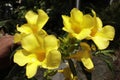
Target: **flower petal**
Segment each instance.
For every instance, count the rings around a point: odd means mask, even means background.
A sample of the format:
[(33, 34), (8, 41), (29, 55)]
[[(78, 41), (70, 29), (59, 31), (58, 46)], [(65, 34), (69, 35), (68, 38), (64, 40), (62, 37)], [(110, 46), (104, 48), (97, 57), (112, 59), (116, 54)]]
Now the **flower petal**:
[(99, 29), (100, 30), (101, 30), (103, 25), (101, 19), (98, 17), (96, 17), (96, 13), (93, 9), (92, 12), (94, 16), (94, 21), (95, 27)]
[(17, 51), (14, 55), (14, 62), (21, 66), (23, 66), (29, 62), (29, 58), (27, 58), (28, 54), (23, 52), (22, 50), (17, 50)]
[(21, 43), (23, 48), (28, 51), (33, 51), (38, 48), (40, 47), (40, 45), (37, 40), (37, 39), (34, 34), (31, 34), (27, 36), (22, 39)]
[(81, 25), (82, 25), (81, 28), (82, 29), (87, 28), (92, 29), (92, 28), (94, 25), (93, 21), (94, 21), (93, 17), (87, 14), (83, 16), (83, 21)]
[(70, 13), (71, 15), (71, 20), (76, 21), (74, 22), (81, 23), (83, 20), (83, 13), (76, 8), (73, 8)]
[(92, 39), (96, 45), (97, 45), (98, 49), (106, 49), (107, 48), (109, 44), (109, 40), (101, 36), (94, 36), (96, 37), (92, 37)]
[(63, 30), (69, 32), (73, 32), (73, 30), (71, 28), (70, 17), (63, 15), (62, 14), (63, 23), (64, 25)]
[(38, 17), (37, 21), (38, 31), (40, 31), (46, 23), (47, 22), (49, 18), (47, 14), (47, 12), (46, 14), (43, 10), (39, 9), (41, 10), (38, 10)]
[(49, 35), (47, 36), (46, 36), (44, 40), (45, 40), (45, 45), (46, 51), (48, 51), (54, 49), (58, 49), (59, 44), (58, 43), (58, 39), (53, 35)]
[(109, 44), (109, 40), (113, 40), (115, 33), (114, 27), (108, 25), (104, 27), (103, 28), (101, 31), (97, 32), (95, 36), (93, 37), (92, 38), (92, 39), (95, 43), (99, 49), (103, 49), (107, 48)]
[(101, 31), (103, 24), (100, 18), (98, 17), (96, 17), (96, 25), (99, 31), (100, 29)]
[(26, 69), (26, 74), (28, 78), (29, 78), (33, 77), (36, 73), (37, 72), (37, 68), (40, 64), (40, 63), (37, 59), (36, 55), (34, 53), (30, 53), (24, 50), (19, 50), (15, 53), (14, 58), (14, 62), (21, 66), (25, 66), (23, 65), (27, 64)]
[(59, 67), (61, 60), (61, 56), (60, 52), (56, 50), (51, 50), (53, 51), (50, 51), (47, 55), (45, 60), (42, 65), (44, 68), (50, 69), (54, 69)]
[(101, 31), (100, 31), (95, 35), (100, 36), (109, 40), (113, 40), (115, 34), (115, 30), (114, 27), (110, 26), (111, 25), (107, 25), (103, 27)]
[(97, 17), (97, 19), (95, 16), (94, 20), (93, 24), (94, 22), (94, 27), (92, 28), (91, 33), (91, 34), (89, 35), (94, 36), (97, 32), (102, 30), (102, 20), (101, 22), (100, 18)]
[(79, 40), (85, 39), (86, 37), (90, 35), (91, 31), (90, 29), (82, 29), (80, 33), (78, 34), (72, 33), (72, 37), (73, 36)]
[(44, 50), (45, 48), (44, 44), (45, 45), (44, 43), (44, 39), (45, 35), (44, 32), (42, 36), (41, 33), (40, 34), (36, 34), (36, 37), (39, 44), (39, 49), (37, 50)]
[(25, 16), (25, 17), (27, 20), (28, 24), (32, 24), (32, 25), (37, 23), (38, 16), (35, 12), (31, 11), (28, 11)]
[(14, 43), (20, 42), (21, 40), (21, 34), (16, 33), (14, 36)]
[(81, 58), (81, 60), (84, 66), (88, 69), (93, 69), (94, 67), (93, 63), (91, 59), (92, 58), (83, 58), (85, 57)]
[(31, 77), (35, 76), (36, 72), (37, 72), (38, 64), (36, 63), (30, 63), (32, 64), (27, 64), (26, 69), (26, 74), (28, 78), (33, 78)]
[(45, 38), (43, 37), (47, 36), (47, 32), (45, 30), (41, 29), (37, 34), (42, 37)]
[(20, 27), (17, 26), (17, 29), (19, 32), (27, 34), (32, 33), (32, 30), (29, 24), (25, 24)]

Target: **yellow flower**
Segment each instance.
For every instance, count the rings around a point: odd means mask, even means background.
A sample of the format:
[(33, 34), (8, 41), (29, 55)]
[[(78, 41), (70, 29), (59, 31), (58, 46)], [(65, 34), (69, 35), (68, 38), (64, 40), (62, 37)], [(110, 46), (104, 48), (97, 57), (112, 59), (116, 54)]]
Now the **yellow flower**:
[(92, 16), (88, 14), (84, 15), (83, 14), (82, 12), (75, 8), (73, 8), (70, 13), (70, 17), (65, 15), (62, 15), (64, 27), (63, 28), (64, 31), (68, 32), (71, 36), (76, 38), (80, 40), (84, 39), (89, 35), (90, 35), (92, 27), (93, 27), (93, 17)]
[(90, 70), (94, 68), (94, 67), (93, 63), (91, 59), (92, 54), (91, 56), (91, 50), (90, 46), (86, 43), (85, 42), (81, 42), (80, 44), (81, 48), (82, 49), (77, 52), (77, 53), (70, 55), (69, 59), (70, 58), (73, 58), (74, 59), (82, 62), (85, 67), (89, 70)]
[(98, 49), (104, 49), (108, 47), (109, 43), (109, 41), (112, 41), (113, 39), (115, 34), (115, 30), (113, 26), (107, 25), (103, 27), (102, 28), (103, 25), (101, 19), (98, 17), (96, 17), (96, 13), (93, 11), (92, 11), (94, 15), (94, 26), (92, 30), (91, 31), (90, 37), (89, 38), (93, 40), (96, 45), (97, 45)]
[(26, 74), (28, 78), (30, 78), (34, 76), (36, 74), (38, 66), (39, 67), (41, 67), (49, 69), (53, 69), (58, 68), (61, 61), (61, 55), (59, 51), (58, 50), (59, 44), (58, 40), (55, 36), (51, 35), (41, 36), (38, 34), (35, 35), (31, 33), (31, 34), (28, 35), (21, 39), (21, 44), (23, 49), (17, 50), (14, 56), (14, 62), (18, 64), (19, 66), (23, 66), (26, 65)]
[(46, 32), (42, 29), (44, 25), (45, 25), (49, 18), (48, 16), (43, 10), (39, 9), (38, 12), (38, 14), (32, 11), (28, 11), (25, 16), (25, 17), (27, 21), (27, 23), (22, 25), (23, 26), (18, 27), (18, 26), (17, 24), (17, 29), (20, 33), (19, 35), (17, 32), (17, 36), (15, 33), (15, 37), (14, 40), (15, 42), (19, 42), (23, 36), (23, 35), (27, 35), (31, 33), (37, 34), (35, 33), (37, 33), (41, 34), (41, 32), (43, 36), (43, 34), (46, 35)]

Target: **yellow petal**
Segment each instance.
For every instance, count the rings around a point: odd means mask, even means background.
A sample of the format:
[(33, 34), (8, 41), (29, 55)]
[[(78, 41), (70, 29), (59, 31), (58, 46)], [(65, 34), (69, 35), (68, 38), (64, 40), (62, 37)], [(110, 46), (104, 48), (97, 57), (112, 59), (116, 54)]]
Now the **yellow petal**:
[(45, 40), (45, 47), (47, 51), (54, 49), (58, 49), (59, 44), (58, 43), (58, 39), (53, 35), (50, 35), (46, 36), (44, 40)]
[(78, 34), (72, 33), (72, 37), (73, 36), (79, 40), (85, 39), (86, 37), (90, 35), (91, 31), (90, 29), (82, 29), (80, 33)]
[(92, 39), (96, 45), (97, 45), (98, 49), (106, 49), (107, 48), (109, 44), (109, 40), (101, 36), (96, 36), (92, 38)]
[(44, 43), (44, 39), (43, 39), (45, 36), (46, 35), (36, 34), (36, 37), (39, 44), (39, 50), (42, 50), (40, 49), (44, 50), (45, 48), (44, 44), (45, 45)]
[(43, 37), (47, 36), (47, 32), (45, 30), (41, 29), (37, 34), (42, 37), (45, 38)]
[(27, 36), (22, 39), (21, 43), (23, 48), (28, 51), (34, 51), (34, 50), (39, 48), (40, 46), (40, 45), (37, 40), (37, 39), (34, 34), (31, 34)]
[(70, 17), (63, 15), (62, 14), (63, 23), (64, 25), (63, 30), (69, 32), (73, 32), (71, 28)]
[(94, 25), (93, 21), (94, 21), (93, 17), (87, 14), (83, 16), (83, 21), (81, 25), (82, 30), (83, 28), (87, 28), (92, 29), (92, 28)]
[(94, 21), (93, 19), (94, 23), (93, 21), (94, 25), (94, 27), (92, 29), (91, 36), (93, 36), (97, 33), (96, 32), (101, 30), (103, 25), (101, 19), (98, 17), (96, 17), (96, 14), (94, 10), (92, 10), (93, 16)]
[(109, 40), (113, 40), (115, 34), (115, 30), (114, 27), (110, 26), (111, 25), (107, 25), (103, 27), (101, 31), (96, 34), (98, 36), (100, 36)]
[(73, 8), (70, 13), (71, 15), (71, 19), (76, 22), (79, 23), (81, 23), (83, 20), (83, 13), (76, 8)]
[(88, 69), (93, 69), (94, 67), (93, 63), (91, 59), (92, 58), (83, 58), (85, 57), (81, 58), (81, 60), (84, 66)]
[(60, 52), (56, 50), (53, 50), (49, 52), (46, 56), (46, 58), (42, 65), (44, 68), (50, 69), (54, 69), (59, 67), (61, 60), (61, 56)]
[(21, 34), (16, 33), (14, 36), (14, 43), (16, 43), (20, 42), (22, 37)]
[(103, 25), (101, 19), (98, 17), (96, 17), (96, 13), (93, 9), (92, 11), (94, 18), (95, 27), (99, 28), (101, 31), (101, 29)]
[(31, 11), (28, 11), (25, 16), (25, 17), (27, 20), (28, 24), (36, 24), (37, 22), (38, 16), (35, 12)]
[(94, 27), (92, 28), (90, 36), (91, 34), (91, 36), (95, 36), (95, 35), (97, 32), (102, 30), (102, 22), (100, 18), (99, 17), (95, 17), (94, 20), (93, 24), (94, 22)]
[(29, 58), (27, 58), (28, 54), (23, 52), (22, 50), (17, 50), (17, 51), (14, 55), (14, 62), (18, 64), (19, 66), (23, 66), (29, 62)]
[(100, 32), (97, 32), (96, 34), (92, 39), (95, 43), (99, 49), (106, 49), (107, 48), (109, 44), (109, 40), (113, 40), (115, 33), (114, 27), (108, 25), (104, 27), (103, 28)]
[(49, 18), (47, 14), (47, 12), (46, 14), (43, 10), (39, 9), (41, 10), (38, 10), (38, 19), (37, 20), (38, 30), (39, 32), (41, 28), (42, 29), (44, 25), (45, 25)]
[(31, 25), (27, 24), (25, 24), (20, 27), (17, 26), (17, 29), (19, 32), (27, 34), (32, 33)]
[(33, 63), (31, 64), (27, 64), (26, 67), (26, 74), (28, 78), (33, 78), (31, 77), (35, 76), (36, 72), (37, 72), (38, 64), (37, 63)]
[(41, 65), (40, 64), (38, 60), (37, 59), (36, 55), (33, 53), (29, 53), (24, 50), (19, 50), (15, 53), (14, 58), (14, 62), (18, 64), (19, 66), (23, 66), (27, 64), (26, 69), (26, 74), (28, 78), (29, 78), (33, 77), (36, 73), (37, 69), (37, 66)]
[(96, 17), (96, 25), (99, 31), (100, 29), (101, 31), (103, 24), (100, 18), (98, 17)]

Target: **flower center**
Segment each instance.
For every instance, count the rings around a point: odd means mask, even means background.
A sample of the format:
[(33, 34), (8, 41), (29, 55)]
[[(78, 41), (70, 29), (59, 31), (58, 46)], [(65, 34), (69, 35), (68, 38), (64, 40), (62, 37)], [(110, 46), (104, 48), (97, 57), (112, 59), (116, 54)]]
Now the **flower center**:
[(72, 26), (72, 30), (76, 33), (79, 34), (81, 29), (80, 28), (79, 26)]
[(97, 30), (98, 29), (94, 28), (91, 30), (91, 34), (90, 34), (93, 38), (97, 32)]
[(33, 25), (31, 26), (33, 33), (36, 33), (38, 29), (39, 28), (35, 25)]
[(41, 62), (44, 60), (46, 55), (44, 50), (42, 50), (36, 53), (37, 59)]

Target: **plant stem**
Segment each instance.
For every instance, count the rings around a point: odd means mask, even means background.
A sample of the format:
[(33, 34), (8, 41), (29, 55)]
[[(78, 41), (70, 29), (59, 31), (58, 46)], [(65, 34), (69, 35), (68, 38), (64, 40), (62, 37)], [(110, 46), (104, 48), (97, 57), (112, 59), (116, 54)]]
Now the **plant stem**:
[(73, 75), (73, 76), (77, 76), (77, 73), (72, 60), (70, 59), (68, 59), (69, 66), (71, 71)]

